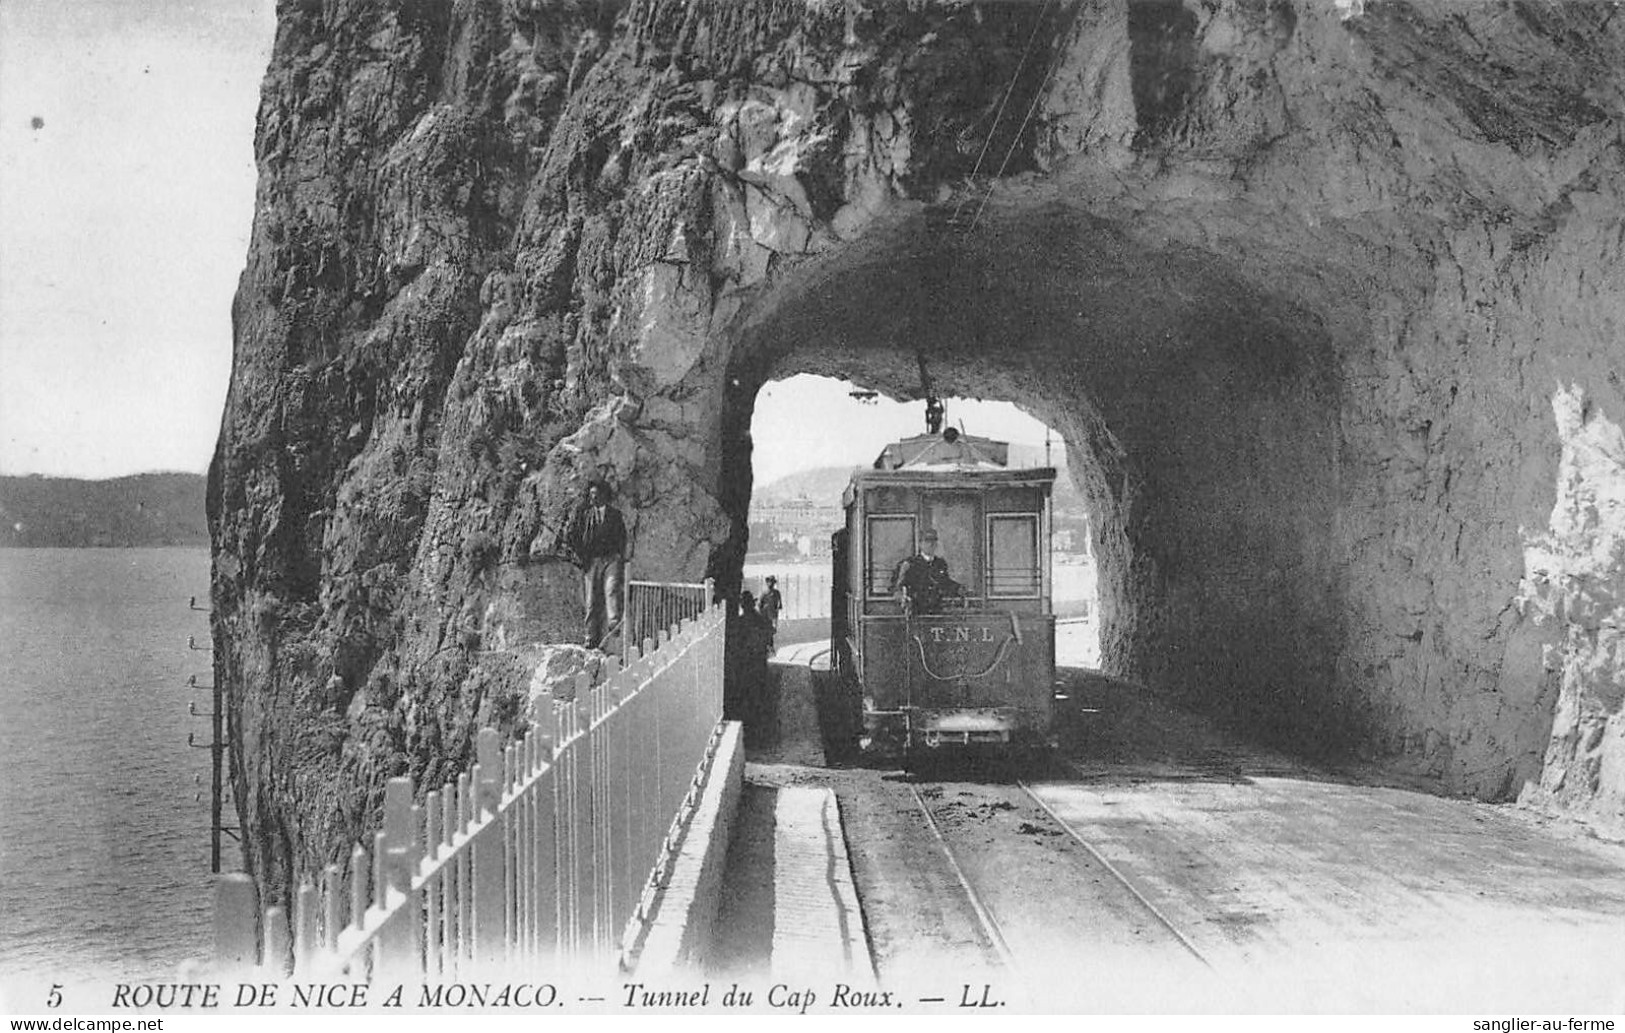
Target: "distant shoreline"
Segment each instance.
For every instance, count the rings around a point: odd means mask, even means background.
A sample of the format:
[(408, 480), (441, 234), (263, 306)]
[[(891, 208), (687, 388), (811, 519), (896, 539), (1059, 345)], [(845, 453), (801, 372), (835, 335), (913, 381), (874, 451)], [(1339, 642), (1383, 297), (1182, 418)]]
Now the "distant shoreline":
[(0, 548), (100, 548), (207, 547), (210, 543), (205, 501), (207, 481), (205, 475), (184, 473), (148, 473), (104, 480), (91, 480), (38, 476), (0, 476)]
[(160, 549), (209, 549), (213, 543), (206, 540), (197, 542), (156, 542), (93, 544), (12, 543), (0, 542), (0, 550), (28, 550), (51, 549), (94, 550)]

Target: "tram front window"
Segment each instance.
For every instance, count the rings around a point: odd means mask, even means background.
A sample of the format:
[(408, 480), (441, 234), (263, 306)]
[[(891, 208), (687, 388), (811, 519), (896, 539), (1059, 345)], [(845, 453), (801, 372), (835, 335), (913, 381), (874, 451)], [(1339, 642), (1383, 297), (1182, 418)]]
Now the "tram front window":
[(975, 497), (966, 494), (930, 493), (925, 496), (926, 526), (938, 534), (937, 552), (947, 561), (955, 579), (963, 586), (963, 594), (974, 597), (981, 594), (980, 576), (981, 558), (978, 503)]
[(1040, 586), (1038, 540), (1038, 518), (1034, 515), (991, 515), (989, 523), (988, 595), (1002, 597), (1030, 597), (1038, 594)]
[(871, 516), (867, 522), (868, 557), (865, 571), (867, 590), (870, 595), (891, 595), (894, 573), (898, 566), (914, 552), (915, 520), (910, 516)]

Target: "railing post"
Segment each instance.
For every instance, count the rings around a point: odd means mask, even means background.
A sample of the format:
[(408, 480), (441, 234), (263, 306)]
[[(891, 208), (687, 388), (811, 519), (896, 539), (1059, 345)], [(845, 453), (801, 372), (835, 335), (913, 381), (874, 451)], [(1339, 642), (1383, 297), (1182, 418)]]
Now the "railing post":
[(621, 621), (619, 631), (621, 642), (621, 653), (623, 660), (627, 652), (633, 626), (632, 604), (633, 600), (633, 590), (632, 567), (630, 561), (623, 562), (619, 588), (621, 593), (620, 608)]
[(508, 744), (502, 751), (503, 762), (500, 799), (510, 800), (510, 804), (499, 823), (501, 827), (504, 859), (503, 907), (506, 931), (505, 939), (506, 959), (511, 962), (520, 960), (520, 918), (518, 910), (519, 888), (523, 862), (519, 845), (523, 822), (522, 809), (511, 805), (511, 798), (518, 780), (518, 759), (515, 744)]
[(392, 915), (379, 933), (375, 967), (376, 977), (404, 980), (421, 977), (423, 944), (421, 901), (412, 888), (412, 878), (421, 861), (417, 827), (418, 815), (412, 801), (413, 787), (409, 778), (391, 778), (386, 785), (384, 827), (381, 848), (381, 884), (377, 893), (380, 905)]
[[(451, 914), (455, 921), (455, 936), (448, 948), (460, 975), (474, 958), (473, 910), (472, 844), (467, 844), (459, 853), (453, 864), (454, 878), (450, 881), (451, 891), (447, 894), (454, 897), (456, 902)], [(447, 809), (448, 830), (447, 841), (452, 842), (457, 834), (468, 835), (478, 814), (473, 798), (475, 790), (470, 771), (464, 771), (458, 775), (455, 787), (455, 806)]]
[(614, 905), (611, 926), (612, 940), (618, 938), (636, 905), (638, 889), (634, 852), (632, 790), (632, 769), (639, 761), (632, 734), (633, 715), (628, 709), (630, 698), (630, 682), (625, 671), (613, 670), (608, 681), (614, 713), (612, 732), (614, 741), (611, 798), (612, 850), (616, 861)]
[[(655, 669), (658, 661), (654, 658), (655, 644), (652, 638), (645, 638), (642, 647), (642, 655), (645, 661), (640, 679), (646, 700), (643, 705), (648, 733), (646, 744), (645, 783), (648, 789), (646, 796), (647, 806), (657, 822), (663, 812), (662, 747), (662, 714), (663, 700), (655, 682)], [(657, 827), (652, 834), (659, 835), (662, 830)]]
[(287, 916), (284, 907), (273, 906), (266, 909), (264, 915), (264, 944), (262, 956), (262, 966), (268, 973), (277, 978), (287, 975), (290, 969), (291, 957)]
[(578, 894), (574, 860), (576, 855), (577, 803), (575, 788), (576, 749), (573, 707), (567, 703), (556, 703), (552, 715), (556, 731), (554, 788), (556, 805), (558, 912), (558, 940), (560, 953), (567, 958), (573, 958), (578, 950)]
[(304, 974), (312, 968), (320, 948), (319, 915), (319, 903), (317, 890), (308, 883), (302, 883), (298, 889), (295, 900), (294, 943), (294, 975)]
[(594, 805), (595, 857), (594, 866), (596, 907), (595, 940), (600, 955), (607, 950), (614, 902), (614, 871), (619, 858), (613, 844), (613, 824), (617, 810), (613, 804), (610, 768), (614, 758), (612, 735), (613, 728), (606, 720), (612, 697), (609, 685), (603, 681), (592, 691), (594, 773)]
[(368, 896), (368, 858), (366, 852), (358, 842), (352, 849), (350, 858), (349, 881), (350, 885), (348, 921), (348, 927), (359, 929), (364, 925)]
[(237, 873), (216, 876), (214, 882), (214, 957), (217, 964), (228, 971), (250, 968), (258, 963), (257, 947), (259, 918), (257, 892), (250, 875)]
[[(483, 827), (471, 846), (473, 893), (473, 958), (477, 969), (486, 970), (505, 962), (507, 929), (504, 893), (506, 874), (502, 828), (498, 822)], [(477, 740), (478, 760), (474, 782), (476, 821), (495, 815), (499, 806), (502, 788), (503, 760), (498, 734), (493, 728), (480, 730)]]
[(331, 952), (336, 951), (339, 934), (343, 924), (342, 913), (342, 872), (337, 864), (329, 864), (324, 868), (322, 893), (323, 901), (323, 923), (322, 936), (324, 949)]
[[(648, 761), (652, 754), (652, 744), (647, 729), (648, 722), (647, 695), (642, 691), (642, 666), (635, 666), (622, 673), (627, 689), (625, 702), (629, 727), (629, 758), (636, 758), (635, 766), (629, 771), (629, 816), (633, 844), (629, 860), (637, 874), (645, 874), (648, 867), (647, 795)], [(633, 910), (637, 909), (642, 890), (642, 879), (635, 879), (631, 888), (634, 895)]]
[(575, 835), (575, 885), (578, 893), (576, 914), (577, 930), (576, 942), (582, 955), (581, 960), (590, 962), (598, 953), (599, 903), (597, 866), (600, 860), (597, 856), (596, 746), (592, 718), (593, 691), (589, 681), (583, 686), (584, 675), (578, 678), (577, 695), (571, 704), (578, 733), (574, 774), (576, 785)]
[[(691, 756), (703, 756), (710, 736), (709, 705), (710, 688), (707, 680), (709, 676), (705, 656), (707, 643), (695, 635), (691, 635), (686, 652), (692, 675), (692, 683), (689, 693), (688, 705), (685, 709), (690, 715), (690, 726), (694, 728), (693, 739), (695, 749), (691, 751)], [(688, 630), (692, 632), (703, 627), (699, 622), (690, 622)]]
[(518, 961), (521, 965), (533, 963), (534, 893), (535, 879), (533, 787), (528, 787), (527, 782), (533, 770), (532, 759), (533, 742), (528, 735), (510, 747), (514, 755), (513, 792), (519, 795), (514, 808), (514, 850), (516, 857), (516, 869), (513, 883), (515, 895), (513, 908), (515, 920), (514, 941)]
[(551, 722), (543, 720), (533, 725), (531, 732), (539, 762), (543, 768), (534, 792), (536, 810), (534, 827), (536, 864), (535, 883), (536, 897), (536, 924), (534, 933), (542, 964), (553, 963), (558, 955), (560, 889), (559, 884), (557, 812), (556, 801), (557, 768), (554, 743), (555, 729)]
[[(426, 978), (431, 980), (441, 975), (444, 970), (444, 949), (447, 939), (445, 876), (443, 871), (429, 879), (426, 888), (425, 910), (426, 926), (424, 937), (424, 970)], [(438, 791), (431, 791), (425, 795), (424, 811), (425, 821), (424, 858), (431, 861), (439, 859), (445, 817), (442, 812), (442, 794)]]

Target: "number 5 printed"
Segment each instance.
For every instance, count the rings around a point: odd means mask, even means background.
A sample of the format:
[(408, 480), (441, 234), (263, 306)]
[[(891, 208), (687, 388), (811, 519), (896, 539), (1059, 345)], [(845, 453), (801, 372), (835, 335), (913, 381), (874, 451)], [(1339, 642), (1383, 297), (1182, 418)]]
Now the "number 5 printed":
[(48, 1007), (55, 1009), (60, 1007), (63, 999), (61, 992), (64, 984), (53, 984), (47, 998), (47, 1003)]

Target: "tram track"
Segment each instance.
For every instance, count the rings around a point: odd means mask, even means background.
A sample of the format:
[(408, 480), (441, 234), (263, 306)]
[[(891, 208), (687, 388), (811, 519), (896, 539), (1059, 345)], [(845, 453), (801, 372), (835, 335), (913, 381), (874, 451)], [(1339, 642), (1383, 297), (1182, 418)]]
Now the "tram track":
[(999, 782), (919, 781), (908, 785), (913, 800), (982, 933), (987, 960), (1017, 982), (1026, 983), (1050, 969), (1080, 964), (1098, 972), (1153, 967), (1214, 975), (1214, 967), (1190, 939), (1129, 878), (1094, 847), (1025, 778)]
[(1024, 780), (1018, 780), (1018, 784), (1027, 797), (1040, 807), (1048, 817), (1086, 851), (1091, 858), (1103, 869), (1127, 892), (1196, 960), (1209, 970), (1213, 970), (1213, 966), (1185, 935), (1147, 898), (1143, 892), (1063, 818)]
[(1015, 960), (998, 922), (960, 864), (951, 845), (936, 820), (917, 785), (910, 785), (910, 790), (915, 802), (924, 816), (928, 827), (965, 895), (977, 920), (982, 933), (987, 940), (992, 958), (1000, 968), (1014, 972)]

